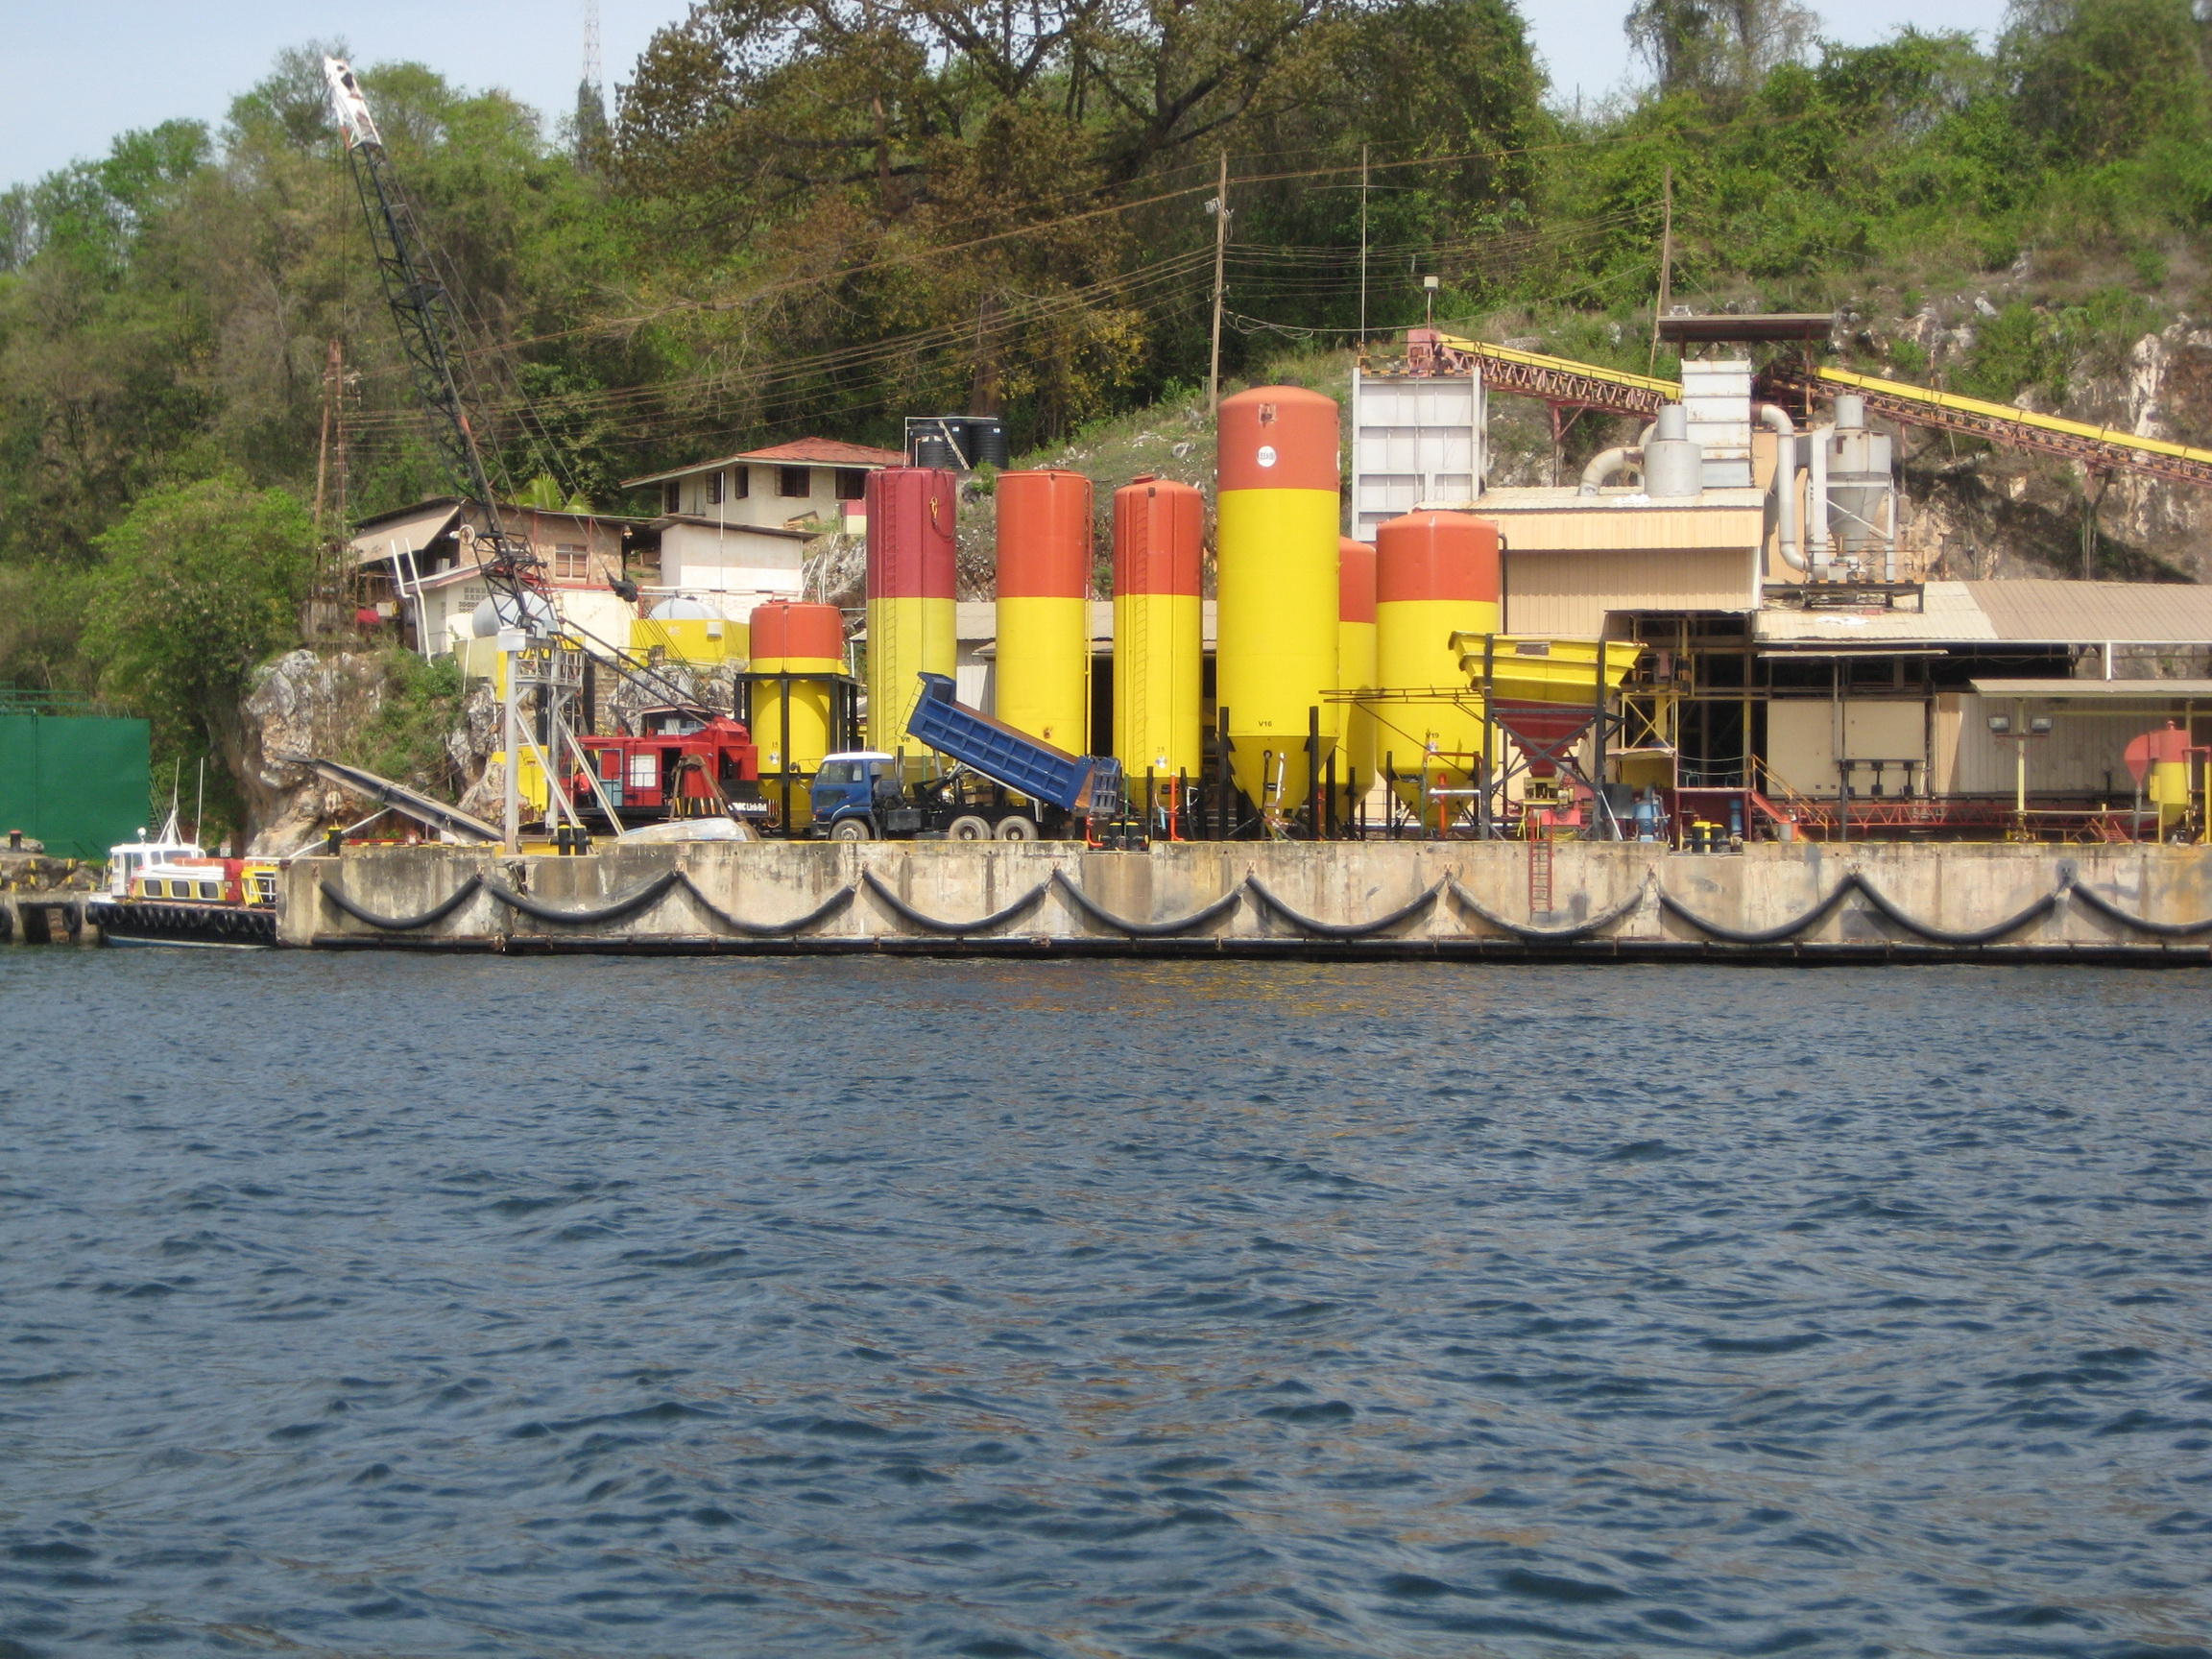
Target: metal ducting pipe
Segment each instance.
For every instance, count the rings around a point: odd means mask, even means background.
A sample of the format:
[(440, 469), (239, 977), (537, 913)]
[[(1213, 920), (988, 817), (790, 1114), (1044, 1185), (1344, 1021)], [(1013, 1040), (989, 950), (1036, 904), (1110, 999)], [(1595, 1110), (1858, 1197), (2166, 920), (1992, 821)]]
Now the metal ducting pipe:
[(1615, 446), (1601, 451), (1590, 461), (1582, 471), (1578, 493), (1582, 495), (1597, 495), (1605, 482), (1615, 475), (1631, 468), (1641, 469), (1643, 462), (1642, 445)]
[(1808, 529), (1808, 554), (1813, 575), (1825, 581), (1830, 572), (1832, 550), (1829, 519), (1828, 465), (1834, 426), (1815, 427), (1807, 435), (1810, 460), (1809, 497), (1811, 517)]
[(1757, 413), (1760, 421), (1778, 434), (1776, 469), (1773, 483), (1777, 504), (1777, 545), (1780, 556), (1787, 567), (1803, 573), (1809, 570), (1809, 562), (1800, 543), (1798, 504), (1795, 467), (1795, 429), (1790, 415), (1776, 404), (1761, 404)]

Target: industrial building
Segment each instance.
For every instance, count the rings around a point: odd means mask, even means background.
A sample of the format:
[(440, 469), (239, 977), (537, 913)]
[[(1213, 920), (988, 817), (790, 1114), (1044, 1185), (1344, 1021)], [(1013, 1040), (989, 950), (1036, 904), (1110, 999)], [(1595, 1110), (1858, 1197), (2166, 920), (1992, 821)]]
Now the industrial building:
[[(2212, 593), (2199, 588), (2056, 580), (1929, 581), (1893, 472), (1893, 439), (1868, 414), (1887, 395), (1881, 383), (1838, 374), (1827, 420), (1762, 398), (1749, 359), (1725, 354), (1687, 360), (1679, 386), (1505, 350), (1507, 392), (1591, 400), (1590, 375), (1618, 409), (1623, 393), (1652, 418), (1643, 444), (1601, 452), (1576, 479), (1550, 487), (1485, 488), (1488, 360), (1454, 363), (1416, 339), (1405, 366), (1355, 374), (1343, 507), (1349, 525), (1369, 539), (1412, 512), (1464, 515), (1496, 525), (1503, 540), (1496, 631), (1514, 637), (1605, 638), (1635, 661), (1607, 710), (1603, 782), (1663, 796), (1677, 826), (1704, 815), (1735, 835), (2130, 837), (2174, 830), (2184, 816), (2143, 762), (2147, 754), (2194, 753), (2185, 768), (2200, 798), (2212, 677)], [(1343, 673), (1315, 705), (1380, 716), (1367, 776), (1417, 770), (1455, 701), (1461, 747), (1480, 694), (1464, 672), (1445, 688), (1435, 671), (1371, 703), (1353, 697), (1361, 683)], [(960, 605), (956, 671), (968, 700), (995, 707), (994, 661), (1006, 647), (988, 604)], [(1116, 663), (1104, 600), (1093, 600), (1087, 627), (1094, 752), (1112, 750)], [(1217, 752), (1220, 695), (1214, 608), (1207, 602), (1198, 720)], [(1775, 319), (1677, 319), (1676, 332), (1725, 348)], [(1985, 435), (2011, 422), (2070, 427), (2018, 411), (1973, 405)], [(2194, 483), (2195, 453), (2153, 443), (2148, 457)], [(2132, 455), (2138, 440), (2084, 428), (2056, 435)], [(1583, 739), (1577, 758), (1593, 772), (1594, 739)], [(1779, 320), (1807, 338), (1812, 319)]]
[[(1309, 390), (1262, 387), (1223, 400), (1217, 491), (1017, 469), (997, 477), (998, 599), (961, 602), (954, 591), (958, 474), (890, 452), (817, 439), (742, 452), (631, 481), (662, 493), (653, 519), (515, 511), (575, 622), (647, 658), (732, 667), (777, 710), (838, 710), (763, 739), (783, 800), (863, 717), (873, 745), (900, 753), (923, 674), (950, 675), (961, 701), (1056, 749), (1119, 757), (1139, 814), (1162, 794), (1209, 803), (1214, 833), (1281, 835), (1559, 833), (1714, 837), (2139, 837), (2197, 829), (2212, 709), (2212, 591), (2117, 583), (1931, 580), (1894, 473), (1892, 421), (1924, 417), (2008, 438), (2008, 425), (2196, 484), (2212, 473), (2194, 452), (1979, 404), (1825, 371), (1760, 375), (1744, 339), (1811, 338), (1813, 319), (1670, 319), (1690, 353), (1675, 383), (1415, 330), (1403, 360), (1356, 370), (1348, 412)], [(425, 640), (491, 672), (461, 503), (438, 500), (363, 525), (355, 557), (384, 572)], [(1487, 476), (1492, 398), (1539, 396), (1553, 408), (1636, 415), (1642, 433), (1549, 486), (1493, 487)], [(868, 537), (867, 604), (835, 655), (801, 579), (805, 543), (833, 531)], [(748, 619), (766, 602), (786, 605), (808, 649), (754, 660)], [(1092, 581), (1095, 493), (1115, 483), (1113, 591)], [(635, 610), (612, 586), (625, 576), (640, 588)]]

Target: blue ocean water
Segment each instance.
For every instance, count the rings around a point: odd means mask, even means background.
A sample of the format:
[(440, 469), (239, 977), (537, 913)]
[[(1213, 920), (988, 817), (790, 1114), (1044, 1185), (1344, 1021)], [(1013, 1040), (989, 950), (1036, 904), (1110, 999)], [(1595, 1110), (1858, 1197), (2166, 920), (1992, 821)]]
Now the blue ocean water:
[(366, 1655), (2206, 1655), (2212, 1624), (2212, 1050), (2197, 974), (1976, 968), (1851, 970), (412, 958), (20, 949), (0, 953), (0, 1656), (168, 1651)]

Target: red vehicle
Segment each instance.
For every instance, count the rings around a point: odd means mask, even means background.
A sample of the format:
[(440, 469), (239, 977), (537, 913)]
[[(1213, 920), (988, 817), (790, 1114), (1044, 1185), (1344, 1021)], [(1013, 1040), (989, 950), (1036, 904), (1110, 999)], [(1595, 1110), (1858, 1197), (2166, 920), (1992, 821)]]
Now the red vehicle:
[(588, 827), (605, 830), (608, 816), (602, 794), (625, 829), (683, 817), (727, 816), (759, 823), (770, 810), (759, 787), (757, 751), (743, 722), (701, 709), (669, 706), (643, 710), (637, 717), (637, 735), (587, 735), (578, 740), (593, 759), (597, 787), (580, 771), (570, 780), (570, 797)]

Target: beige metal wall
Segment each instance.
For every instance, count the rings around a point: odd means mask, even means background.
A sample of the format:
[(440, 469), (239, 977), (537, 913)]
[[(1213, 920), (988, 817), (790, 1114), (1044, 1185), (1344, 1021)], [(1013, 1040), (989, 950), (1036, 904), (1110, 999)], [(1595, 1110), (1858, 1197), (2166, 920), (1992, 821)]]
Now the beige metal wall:
[(1749, 558), (1744, 547), (1667, 551), (1614, 549), (1507, 554), (1505, 572), (1504, 628), (1511, 633), (1593, 637), (1600, 636), (1607, 612), (1747, 611), (1751, 605)]
[[(1815, 698), (1775, 698), (1767, 704), (1766, 754), (1769, 771), (1791, 790), (1807, 796), (1834, 797), (1840, 787), (1837, 759), (1897, 761), (1925, 759), (1928, 744), (1927, 706), (1922, 699)], [(1901, 792), (1906, 781), (1902, 768), (1891, 767), (1885, 781), (1885, 788)], [(1863, 793), (1872, 782), (1872, 774), (1859, 773), (1854, 776), (1854, 793)]]
[[(2132, 800), (2134, 784), (2125, 766), (2125, 748), (2135, 735), (2163, 727), (2167, 715), (2146, 709), (2113, 713), (2093, 708), (2070, 713), (2066, 705), (2028, 704), (2031, 713), (2050, 713), (2055, 721), (2053, 733), (2027, 743), (2027, 786), (2031, 795), (2045, 792), (2108, 797), (2116, 805)], [(1986, 720), (1991, 713), (2017, 714), (2014, 699), (1946, 693), (1937, 698), (1936, 790), (1939, 793), (2007, 795), (2016, 788), (2016, 757), (2013, 743), (1989, 732)]]

